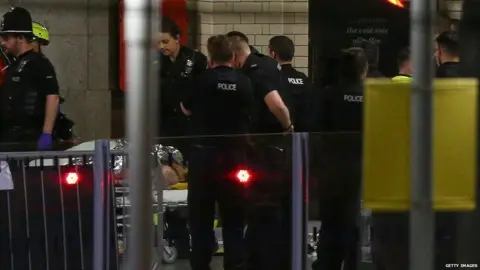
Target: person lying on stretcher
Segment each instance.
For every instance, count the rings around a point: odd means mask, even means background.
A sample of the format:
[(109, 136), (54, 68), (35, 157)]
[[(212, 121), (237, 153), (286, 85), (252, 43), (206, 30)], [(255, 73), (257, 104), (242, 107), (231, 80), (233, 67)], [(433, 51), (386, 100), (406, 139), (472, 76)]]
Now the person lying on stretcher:
[[(185, 190), (189, 187), (186, 181), (186, 176), (188, 172), (188, 168), (175, 162), (170, 165), (160, 165), (156, 170), (156, 174), (154, 179), (154, 183), (157, 190)], [(162, 173), (165, 182), (162, 185), (162, 180), (158, 173)]]

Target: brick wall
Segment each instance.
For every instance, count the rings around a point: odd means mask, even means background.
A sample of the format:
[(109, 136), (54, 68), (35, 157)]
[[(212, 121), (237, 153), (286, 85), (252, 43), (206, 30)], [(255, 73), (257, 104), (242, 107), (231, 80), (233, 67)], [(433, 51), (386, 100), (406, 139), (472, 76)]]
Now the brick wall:
[(211, 35), (218, 34), (223, 34), (233, 30), (241, 31), (249, 37), (250, 43), (263, 53), (267, 53), (267, 47), (269, 39), (273, 36), (278, 35), (286, 35), (294, 40), (296, 47), (296, 56), (294, 60), (294, 65), (300, 70), (308, 75), (308, 0), (272, 0), (268, 1), (264, 0), (191, 0), (188, 5), (190, 9), (196, 11), (196, 15), (194, 21), (190, 20), (190, 24), (196, 28), (190, 30), (196, 34), (197, 47), (205, 53), (206, 47), (206, 41)]

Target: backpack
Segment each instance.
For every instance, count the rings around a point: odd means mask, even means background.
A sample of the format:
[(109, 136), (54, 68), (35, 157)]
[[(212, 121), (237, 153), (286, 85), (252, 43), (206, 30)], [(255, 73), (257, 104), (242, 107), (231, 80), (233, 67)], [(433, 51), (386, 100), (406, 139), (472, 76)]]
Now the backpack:
[[(75, 124), (72, 120), (68, 118), (65, 114), (61, 112), (60, 107), (59, 109), (55, 123), (53, 133), (54, 137), (61, 140), (70, 140), (74, 138), (73, 128)], [(64, 103), (65, 99), (61, 96), (60, 99), (59, 105)]]

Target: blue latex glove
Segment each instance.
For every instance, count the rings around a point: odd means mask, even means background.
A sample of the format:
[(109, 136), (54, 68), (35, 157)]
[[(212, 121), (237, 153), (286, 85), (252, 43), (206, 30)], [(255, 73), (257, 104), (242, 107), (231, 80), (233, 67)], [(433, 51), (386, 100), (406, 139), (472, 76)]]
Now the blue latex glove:
[(50, 134), (43, 133), (40, 137), (37, 143), (38, 149), (38, 150), (42, 151), (51, 150), (53, 141), (52, 139), (52, 135)]

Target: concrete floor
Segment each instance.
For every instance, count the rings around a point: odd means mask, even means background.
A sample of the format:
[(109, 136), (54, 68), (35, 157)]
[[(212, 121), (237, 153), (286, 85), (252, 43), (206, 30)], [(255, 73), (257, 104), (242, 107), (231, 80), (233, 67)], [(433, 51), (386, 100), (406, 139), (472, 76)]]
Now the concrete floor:
[[(189, 264), (187, 260), (180, 260), (176, 263), (171, 265), (163, 265), (163, 268), (157, 269), (154, 270), (190, 270), (190, 268)], [(211, 265), (211, 269), (214, 270), (223, 270), (222, 261), (222, 257), (220, 256), (216, 256), (218, 257), (214, 257)], [(359, 270), (373, 270), (373, 265), (369, 263), (363, 263), (362, 265), (361, 263)], [(307, 269), (304, 270), (311, 270), (311, 265), (312, 261), (309, 260), (307, 265)]]
[[(189, 270), (190, 268), (189, 264), (187, 260), (180, 260), (176, 263), (171, 265), (164, 265), (164, 268), (161, 270)], [(223, 258), (220, 256), (216, 256), (215, 258), (214, 256), (211, 266), (212, 270), (223, 270), (223, 264), (222, 266)], [(309, 266), (306, 270), (312, 269), (311, 268), (309, 262)]]
[[(189, 265), (188, 260), (184, 260), (182, 259), (171, 265), (164, 265), (162, 269), (163, 270), (186, 270), (191, 269)], [(221, 256), (214, 256), (211, 264), (212, 270), (222, 270), (223, 268), (223, 257)], [(308, 227), (309, 232), (313, 232), (313, 228), (315, 225), (318, 229), (320, 226), (320, 222), (316, 221), (312, 221), (308, 224), (309, 229)], [(217, 238), (221, 241), (222, 237), (221, 232), (221, 230), (217, 229), (215, 231)], [(311, 266), (311, 261), (310, 261), (307, 269), (311, 269), (310, 264)], [(158, 270), (160, 269), (155, 269)]]
[[(174, 264), (166, 265), (160, 265), (164, 267), (153, 269), (156, 270), (189, 270), (190, 268), (188, 260), (184, 259), (178, 259)], [(211, 266), (212, 270), (223, 270), (223, 258), (220, 254), (212, 258)], [(321, 224), (319, 221), (309, 221), (308, 224), (308, 233), (313, 233), (313, 227), (320, 228)], [(364, 263), (366, 264), (362, 264), (360, 270), (371, 270), (373, 266), (369, 263)], [(216, 229), (215, 232), (221, 246), (222, 240), (221, 229)], [(306, 270), (311, 270), (311, 264), (315, 258), (309, 258)]]

